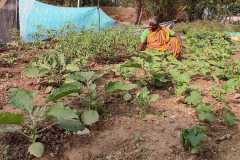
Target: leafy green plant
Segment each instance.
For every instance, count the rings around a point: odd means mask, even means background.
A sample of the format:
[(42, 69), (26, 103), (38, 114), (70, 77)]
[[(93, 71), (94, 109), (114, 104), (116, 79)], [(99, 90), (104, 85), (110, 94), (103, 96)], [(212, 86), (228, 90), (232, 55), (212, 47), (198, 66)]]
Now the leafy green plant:
[(115, 82), (109, 82), (106, 86), (105, 88), (108, 93), (110, 93), (122, 91), (129, 91), (138, 87), (136, 86), (138, 85), (129, 83), (125, 83), (118, 81)]
[[(85, 125), (89, 126), (96, 122), (99, 118), (97, 112), (91, 111), (84, 111), (81, 116), (84, 116), (84, 120), (82, 122), (78, 112), (69, 108), (70, 107), (65, 107), (63, 103), (57, 103), (50, 107), (47, 105), (38, 107), (33, 105), (33, 101), (36, 96), (36, 93), (22, 89), (15, 88), (10, 90), (10, 102), (12, 106), (17, 109), (21, 110), (24, 114), (11, 113), (5, 112), (0, 112), (0, 121), (1, 129), (0, 131), (4, 133), (9, 132), (17, 132), (23, 135), (28, 138), (31, 144), (28, 149), (28, 152), (36, 157), (41, 157), (44, 152), (44, 146), (39, 140), (39, 134), (46, 128), (39, 130), (41, 123), (50, 119), (53, 124), (57, 124), (61, 128), (71, 131), (76, 132), (85, 128), (84, 124)], [(48, 128), (49, 126), (45, 127)]]
[[(98, 121), (99, 119), (99, 115), (97, 111), (100, 108), (98, 108), (101, 104), (101, 103), (97, 94), (97, 90), (96, 86), (95, 81), (101, 77), (103, 76), (92, 71), (88, 71), (90, 72), (75, 72), (71, 74), (69, 74), (65, 81), (66, 83), (61, 86), (55, 90), (54, 90), (52, 94), (48, 96), (48, 100), (51, 101), (56, 101), (62, 98), (72, 94), (77, 93), (81, 99), (80, 98), (81, 102), (85, 105), (83, 106), (89, 108), (81, 113), (81, 119), (84, 125), (91, 125)], [(79, 124), (76, 125), (78, 126), (74, 126), (74, 121), (67, 121), (69, 122), (65, 122), (64, 126), (67, 125), (71, 125), (74, 130), (78, 130), (76, 129), (81, 128), (83, 127)], [(63, 108), (56, 108), (56, 109), (61, 111), (65, 108), (61, 107)], [(54, 111), (51, 113), (56, 114), (57, 112), (58, 111)]]
[(191, 79), (191, 78), (188, 74), (179, 72), (177, 69), (174, 69), (170, 71), (170, 72), (173, 82), (176, 86), (176, 94), (178, 95), (182, 95), (189, 89), (189, 85), (188, 85)]
[(4, 123), (2, 124), (15, 125), (21, 125), (23, 123), (24, 119), (23, 115), (21, 114), (6, 112), (0, 112), (0, 124)]
[(97, 109), (99, 105), (100, 107), (101, 105), (101, 103), (97, 94), (97, 87), (95, 81), (102, 77), (104, 75), (102, 74), (98, 74), (92, 71), (87, 71), (89, 72), (75, 72), (69, 75), (66, 80), (66, 83), (71, 82), (76, 83), (80, 83), (81, 85), (81, 91), (79, 92), (71, 92), (74, 93), (78, 93), (81, 95), (83, 95), (82, 102), (85, 103), (85, 107), (86, 106), (90, 109)]
[(135, 76), (136, 73), (138, 68), (134, 67), (127, 67), (123, 65), (121, 65), (118, 67), (118, 71), (123, 78), (125, 79), (129, 79)]
[(55, 101), (61, 98), (74, 93), (78, 93), (81, 94), (82, 92), (86, 92), (86, 89), (88, 92), (93, 88), (94, 91), (96, 91), (96, 86), (94, 82), (102, 76), (95, 73), (95, 72), (90, 71), (88, 72), (75, 72), (68, 75), (67, 76), (64, 84), (55, 90), (54, 90), (52, 94), (48, 96), (48, 100), (51, 101)]
[(232, 111), (227, 108), (224, 108), (223, 115), (223, 119), (225, 124), (227, 124), (227, 125), (232, 127), (233, 126), (237, 124), (238, 120), (236, 116)]
[(202, 97), (199, 91), (195, 90), (194, 90), (190, 92), (190, 95), (185, 98), (186, 103), (193, 106), (193, 107), (197, 107), (198, 105), (202, 103)]
[(201, 103), (203, 104), (199, 104), (196, 109), (197, 111), (199, 120), (201, 121), (214, 122), (215, 118), (215, 116), (211, 106), (208, 104), (207, 104)]
[(136, 56), (133, 57), (129, 60), (125, 61), (124, 63), (119, 65), (117, 69), (117, 73), (120, 73), (121, 77), (122, 76), (124, 77), (122, 78), (129, 79), (135, 76), (137, 71), (144, 68), (144, 59), (143, 59), (139, 57), (134, 57)]
[(138, 86), (135, 84), (128, 83), (124, 83), (119, 81), (114, 81), (116, 82), (110, 82), (106, 85), (105, 86), (105, 91), (108, 93), (112, 95), (114, 95), (118, 94), (123, 95), (123, 99), (126, 101), (128, 101), (132, 99), (132, 94), (131, 96), (130, 91), (137, 88)]
[[(36, 113), (37, 111), (33, 107), (33, 99), (36, 95), (32, 92), (21, 89), (12, 89), (10, 92), (10, 98), (11, 96), (10, 102), (14, 107), (23, 111), (29, 116), (29, 120), (28, 125), (30, 133), (30, 135), (26, 135), (31, 141), (31, 142), (33, 146), (36, 142), (37, 138), (37, 127), (39, 123), (45, 119), (44, 114), (46, 110), (46, 108), (42, 108), (41, 111), (43, 112), (38, 111), (38, 114)], [(24, 118), (19, 115), (11, 113), (1, 113), (1, 124), (5, 124), (7, 128), (2, 130), (7, 132), (14, 131), (12, 132), (17, 131), (24, 135), (26, 134), (18, 130), (19, 128), (12, 127), (12, 126), (8, 124), (13, 124), (20, 125), (23, 123), (23, 119)], [(41, 148), (35, 147), (33, 151), (31, 150), (32, 154), (37, 157), (41, 157), (42, 156), (38, 154), (34, 154)], [(35, 115), (36, 117), (33, 116)]]
[(207, 136), (206, 133), (207, 130), (205, 126), (201, 126), (197, 125), (191, 128), (183, 129), (181, 133), (181, 140), (183, 145), (186, 149), (191, 151), (191, 153), (195, 154), (200, 152), (202, 148), (203, 142)]
[(211, 95), (219, 101), (224, 101), (225, 99), (225, 93), (223, 92), (225, 92), (221, 87), (214, 85), (213, 87), (212, 85), (211, 91)]
[(235, 91), (239, 89), (240, 85), (240, 83), (239, 78), (232, 78), (227, 81), (222, 85), (216, 86), (215, 84), (211, 89), (211, 95), (217, 99), (217, 100), (221, 101), (225, 101), (225, 96), (228, 94), (234, 93)]
[(79, 93), (82, 88), (82, 84), (78, 82), (74, 82), (70, 83), (64, 84), (55, 90), (54, 90), (52, 94), (48, 96), (48, 101), (55, 101), (61, 98), (71, 94), (74, 93)]
[(60, 103), (57, 103), (50, 108), (49, 109), (47, 113), (46, 113), (49, 118), (55, 121), (56, 124), (58, 124), (58, 126), (64, 129), (74, 132), (80, 131), (84, 129), (85, 128), (83, 123), (80, 121), (79, 114), (77, 111), (73, 110), (68, 107), (65, 107), (63, 103), (59, 102)]
[(150, 94), (150, 91), (146, 88), (148, 87), (146, 87), (142, 89), (142, 92), (141, 90), (138, 94), (137, 92), (136, 99), (137, 104), (140, 106), (140, 107), (142, 111), (141, 110), (141, 115), (143, 115), (146, 111), (146, 110), (150, 105), (152, 103), (158, 100), (159, 99), (159, 95), (155, 94)]
[[(96, 61), (100, 63), (112, 63), (120, 61), (127, 58), (132, 54), (136, 53), (137, 47), (139, 40), (134, 34), (134, 28), (129, 27), (125, 28), (116, 28), (100, 32), (89, 31), (75, 32), (74, 28), (67, 28), (67, 26), (61, 30), (57, 33), (58, 37), (53, 50), (48, 51), (40, 57), (32, 61), (32, 63), (25, 68), (24, 74), (29, 77), (43, 77), (56, 76), (60, 73), (69, 73), (84, 70), (87, 68), (89, 62)], [(34, 70), (36, 72), (31, 72)]]

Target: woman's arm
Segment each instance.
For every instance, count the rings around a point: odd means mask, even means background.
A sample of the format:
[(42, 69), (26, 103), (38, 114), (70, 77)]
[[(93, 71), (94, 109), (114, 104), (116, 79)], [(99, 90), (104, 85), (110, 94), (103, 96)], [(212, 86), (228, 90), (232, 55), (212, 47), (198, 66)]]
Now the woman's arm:
[(141, 44), (139, 45), (139, 49), (140, 51), (144, 51), (146, 49), (147, 43), (147, 39), (149, 34), (149, 30), (145, 30), (142, 34), (140, 38), (141, 38)]

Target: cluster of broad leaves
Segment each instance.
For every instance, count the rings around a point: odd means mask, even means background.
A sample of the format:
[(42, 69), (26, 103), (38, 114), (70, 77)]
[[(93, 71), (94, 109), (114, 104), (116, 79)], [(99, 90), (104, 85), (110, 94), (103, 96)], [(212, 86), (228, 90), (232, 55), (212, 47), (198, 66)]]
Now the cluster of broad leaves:
[(139, 40), (134, 34), (134, 28), (116, 28), (100, 32), (86, 31), (80, 32), (69, 31), (58, 38), (54, 48), (54, 50), (49, 50), (47, 53), (33, 61), (33, 62), (25, 68), (24, 74), (29, 77), (40, 77), (50, 75), (55, 75), (79, 71), (83, 70), (90, 61), (100, 59), (101, 63), (112, 63), (117, 61), (121, 59), (121, 55), (128, 57), (129, 56), (136, 52), (137, 46)]
[(215, 118), (215, 116), (211, 105), (203, 102), (203, 98), (200, 92), (196, 90), (194, 90), (190, 92), (188, 96), (186, 96), (185, 100), (188, 105), (190, 105), (195, 108), (198, 115), (199, 120), (202, 121), (210, 122), (214, 122)]
[(88, 71), (90, 72), (76, 72), (69, 74), (66, 76), (64, 84), (58, 88), (53, 91), (51, 95), (49, 95), (48, 100), (51, 101), (56, 101), (60, 99), (69, 95), (77, 94), (81, 99), (79, 100), (83, 103), (84, 107), (86, 107), (90, 109), (94, 109), (99, 108), (97, 107), (101, 105), (101, 100), (100, 102), (99, 97), (97, 94), (97, 86), (95, 82), (97, 80), (102, 77), (102, 74), (98, 74), (92, 71)]
[(189, 84), (192, 78), (198, 76), (202, 76), (207, 78), (211, 78), (215, 80), (228, 80), (234, 78), (235, 80), (239, 70), (236, 69), (239, 65), (238, 61), (233, 63), (233, 62), (229, 60), (233, 52), (233, 45), (224, 34), (217, 32), (212, 32), (204, 31), (200, 32), (193, 32), (185, 34), (184, 47), (185, 45), (184, 56), (186, 58), (181, 61), (177, 60), (169, 54), (163, 54), (158, 52), (148, 51), (137, 55), (119, 66), (118, 71), (124, 78), (129, 79), (136, 79), (136, 74), (139, 69), (144, 71), (144, 77), (139, 77), (145, 80), (146, 83), (151, 83), (157, 87), (163, 87), (170, 83), (175, 86), (176, 95), (184, 95), (189, 89)]
[(150, 106), (151, 103), (157, 101), (159, 99), (159, 95), (155, 94), (150, 94), (150, 92), (145, 86), (139, 93), (138, 92), (136, 97), (138, 105), (143, 108)]
[[(62, 128), (69, 131), (75, 132), (84, 130), (86, 126), (90, 126), (98, 121), (99, 117), (98, 113), (93, 110), (87, 110), (79, 112), (67, 106), (60, 102), (54, 104), (50, 104), (45, 106), (33, 106), (33, 102), (37, 95), (33, 92), (22, 89), (12, 89), (10, 92), (10, 102), (14, 108), (19, 109), (22, 113), (16, 113), (0, 112), (0, 120), (1, 132), (17, 132), (21, 133), (27, 137), (32, 143), (28, 148), (29, 153), (37, 157), (41, 157), (44, 152), (44, 144), (38, 141), (38, 135), (42, 132), (39, 129), (44, 121), (50, 121)], [(49, 100), (55, 100), (61, 97), (60, 95), (56, 95), (55, 99), (52, 99), (53, 95), (49, 95)], [(64, 94), (68, 93), (71, 89), (69, 86), (68, 91), (61, 93)], [(28, 129), (29, 131), (25, 133), (24, 129)], [(22, 127), (27, 125), (27, 128)], [(74, 86), (75, 88), (79, 86)]]
[(200, 149), (201, 150), (203, 143), (203, 142), (207, 136), (206, 134), (207, 130), (208, 129), (204, 126), (201, 126), (197, 125), (195, 126), (187, 129), (183, 129), (181, 133), (181, 140), (185, 148), (191, 151), (191, 153), (196, 154), (194, 153), (199, 153)]

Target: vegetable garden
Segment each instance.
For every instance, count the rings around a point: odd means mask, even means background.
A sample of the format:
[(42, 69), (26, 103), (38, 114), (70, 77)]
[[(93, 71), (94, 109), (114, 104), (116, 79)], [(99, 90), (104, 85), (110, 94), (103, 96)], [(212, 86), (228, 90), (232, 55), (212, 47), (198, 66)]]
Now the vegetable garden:
[[(207, 26), (200, 23), (181, 24), (175, 29), (183, 34), (184, 53), (182, 59), (178, 60), (169, 53), (150, 52), (141, 52), (137, 50), (141, 28), (135, 27), (121, 27), (97, 33), (89, 31), (77, 33), (70, 30), (56, 38), (51, 38), (48, 42), (38, 41), (28, 45), (20, 43), (9, 45), (9, 50), (1, 54), (0, 71), (1, 110), (0, 115), (1, 134), (0, 149), (1, 155), (0, 159), (67, 159), (71, 160), (76, 159), (117, 160), (124, 159), (153, 160), (161, 158), (166, 159), (237, 159), (240, 155), (236, 148), (240, 146), (240, 136), (238, 132), (238, 116), (240, 115), (237, 95), (240, 85), (240, 77), (239, 44), (230, 40), (223, 30), (231, 31), (235, 29), (228, 26), (217, 27), (218, 23)], [(227, 152), (232, 155), (225, 154)]]

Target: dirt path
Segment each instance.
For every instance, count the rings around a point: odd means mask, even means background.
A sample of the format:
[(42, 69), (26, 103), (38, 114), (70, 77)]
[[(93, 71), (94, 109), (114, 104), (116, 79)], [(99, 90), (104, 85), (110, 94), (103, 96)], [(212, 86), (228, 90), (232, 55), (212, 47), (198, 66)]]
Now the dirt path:
[(154, 160), (158, 160), (160, 155), (164, 159), (175, 159), (178, 157), (182, 159), (188, 157), (182, 148), (180, 141), (180, 134), (181, 128), (191, 127), (195, 122), (191, 109), (187, 109), (182, 105), (176, 105), (176, 99), (169, 98), (154, 104), (153, 108), (159, 115), (147, 114), (143, 120), (136, 116), (136, 112), (131, 116), (116, 116), (111, 118), (107, 123), (109, 127), (96, 133), (86, 138), (86, 142), (82, 143), (74, 144), (77, 140), (73, 137), (73, 144), (70, 150), (66, 151), (65, 155), (65, 159), (74, 160), (78, 159), (79, 160), (97, 159), (102, 160), (126, 160), (124, 159), (132, 160), (147, 160), (145, 159)]

